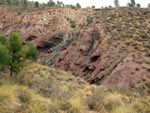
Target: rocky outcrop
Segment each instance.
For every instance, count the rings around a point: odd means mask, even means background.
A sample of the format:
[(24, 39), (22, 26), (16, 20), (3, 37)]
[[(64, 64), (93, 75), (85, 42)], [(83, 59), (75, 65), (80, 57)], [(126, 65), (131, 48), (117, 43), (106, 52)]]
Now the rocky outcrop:
[[(109, 46), (107, 39), (109, 38), (103, 36), (103, 30), (98, 27), (92, 27), (88, 29), (79, 37), (77, 42), (72, 46), (68, 48), (66, 49), (68, 50), (63, 51), (61, 55), (57, 61), (55, 65), (55, 66), (72, 73), (76, 76), (79, 76), (84, 78), (91, 83), (97, 83), (101, 81), (103, 81), (104, 78), (111, 74), (113, 70), (117, 67), (120, 62), (122, 61), (123, 57), (119, 57), (117, 53), (115, 53), (113, 54), (108, 52), (109, 48), (110, 44)], [(112, 54), (110, 57), (109, 54)]]
[[(90, 81), (91, 83), (96, 77), (102, 78), (97, 74), (101, 73), (97, 70), (102, 70), (108, 66), (107, 60), (103, 61), (102, 57), (104, 53), (108, 48), (109, 50), (109, 45), (107, 42), (107, 37), (105, 37), (101, 34), (103, 34), (102, 30), (98, 27), (92, 27), (88, 29), (78, 38), (78, 40), (74, 45), (70, 47), (65, 50), (57, 61), (55, 65), (55, 66), (67, 71), (69, 71), (75, 75), (76, 76), (80, 76)], [(98, 63), (102, 62), (101, 63), (101, 64)], [(117, 62), (114, 64), (115, 65)]]

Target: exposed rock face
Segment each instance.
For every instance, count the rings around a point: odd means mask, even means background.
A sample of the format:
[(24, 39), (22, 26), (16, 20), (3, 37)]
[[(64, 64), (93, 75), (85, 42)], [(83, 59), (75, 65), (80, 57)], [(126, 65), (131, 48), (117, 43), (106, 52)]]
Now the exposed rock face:
[[(56, 67), (72, 73), (73, 75), (81, 77), (88, 81), (92, 84), (94, 83), (99, 84), (109, 85), (118, 87), (122, 87), (138, 89), (143, 90), (147, 93), (150, 93), (150, 87), (149, 89), (150, 79), (150, 57), (149, 48), (150, 50), (149, 42), (150, 32), (150, 27), (145, 30), (146, 25), (150, 26), (150, 23), (148, 19), (150, 17), (149, 13), (149, 9), (124, 8), (94, 9), (77, 9), (61, 8), (42, 11), (30, 13), (22, 13), (20, 16), (16, 13), (10, 13), (5, 11), (6, 7), (1, 6), (0, 9), (0, 34), (4, 34), (8, 36), (12, 28), (17, 28), (20, 32), (22, 38), (22, 42), (24, 45), (30, 43), (34, 45), (39, 51), (39, 63), (50, 66)], [(70, 26), (75, 25), (75, 28)]]
[[(104, 34), (102, 29), (98, 27), (90, 27), (90, 28), (86, 30), (83, 34), (80, 35), (77, 41), (72, 44), (73, 45), (67, 48), (67, 49), (63, 51), (55, 64), (55, 66), (64, 70), (70, 72), (76, 76), (79, 76), (90, 82), (92, 84), (94, 83), (107, 85), (119, 87), (133, 88), (142, 87), (139, 85), (137, 85), (137, 81), (143, 79), (143, 78), (148, 80), (149, 82), (149, 73), (148, 71), (144, 69), (138, 70), (137, 66), (138, 67), (141, 68), (141, 65), (138, 64), (132, 61), (128, 62), (125, 62), (132, 57), (130, 56), (132, 55), (125, 53), (119, 54), (118, 51), (113, 48), (108, 42), (108, 41), (110, 37), (104, 37), (103, 33)], [(147, 93), (146, 89), (145, 92)]]
[(68, 48), (62, 54), (57, 61), (55, 65), (55, 66), (72, 73), (76, 76), (79, 76), (84, 78), (90, 82), (91, 83), (96, 83), (101, 81), (106, 75), (110, 75), (112, 73), (113, 69), (115, 69), (122, 60), (123, 58), (121, 57), (119, 58), (118, 54), (112, 54), (112, 56), (108, 57), (109, 47), (110, 46), (107, 41), (107, 37), (102, 36), (103, 32), (100, 28), (96, 27), (92, 27), (88, 29), (79, 37), (79, 38), (76, 44), (75, 44), (73, 48), (72, 46)]
[[(102, 37), (100, 28), (96, 27), (92, 27), (88, 29), (78, 38), (78, 39), (77, 43), (74, 45), (68, 48), (62, 54), (56, 63), (55, 67), (56, 66), (64, 70), (72, 72), (73, 74), (77, 76), (81, 76), (87, 78), (87, 79), (89, 78), (97, 66), (95, 68), (94, 62), (98, 61), (103, 51), (96, 52), (99, 51), (96, 49), (102, 50), (100, 44), (106, 43), (107, 45), (107, 40), (104, 40), (106, 42), (103, 42), (103, 41), (104, 37)], [(109, 45), (104, 48), (105, 49), (107, 49)], [(88, 75), (88, 78), (87, 77)]]

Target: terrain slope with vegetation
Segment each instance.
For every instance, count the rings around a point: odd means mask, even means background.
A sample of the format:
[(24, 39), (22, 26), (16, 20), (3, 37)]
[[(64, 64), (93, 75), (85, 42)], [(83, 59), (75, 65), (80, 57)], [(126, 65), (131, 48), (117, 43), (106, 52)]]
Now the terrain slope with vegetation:
[(7, 10), (7, 7), (1, 5), (0, 24), (0, 33), (8, 36), (12, 28), (15, 28), (19, 30), (23, 41), (21, 42), (24, 44), (30, 43), (37, 47), (39, 51), (39, 63), (45, 65), (57, 67), (63, 70), (70, 72), (75, 76), (79, 76), (92, 83), (111, 85), (119, 87), (123, 87), (141, 90), (146, 93), (150, 93), (149, 83), (150, 85), (150, 48), (149, 44), (150, 34), (150, 23), (149, 19), (150, 15), (150, 8), (124, 7), (113, 8), (95, 9), (82, 9), (60, 8), (28, 13), (29, 12), (21, 12), (21, 14), (16, 12), (11, 12)]
[(94, 9), (84, 8), (86, 9), (76, 8), (59, 8), (57, 7), (41, 9), (36, 8), (30, 9), (30, 8), (18, 10), (18, 7), (14, 6), (4, 6), (0, 5), (0, 34), (4, 34), (5, 36), (9, 37), (12, 29), (17, 29), (21, 35), (23, 45), (30, 44), (34, 45), (38, 49), (39, 57), (37, 63), (33, 63), (29, 62), (25, 68), (16, 75), (10, 77), (7, 68), (4, 72), (0, 72), (0, 112), (3, 113), (7, 112), (38, 113), (81, 113), (85, 112), (94, 113), (150, 113), (150, 97), (148, 96), (150, 93), (150, 22), (150, 8), (124, 7)]
[(150, 97), (145, 95), (145, 96), (135, 92), (135, 93), (129, 90), (121, 89), (116, 89), (112, 87), (100, 86), (94, 85), (90, 85), (81, 78), (80, 77), (76, 77), (64, 71), (44, 66), (34, 63), (33, 63), (23, 69), (17, 77), (1, 77), (0, 82), (1, 83), (0, 88), (0, 112), (3, 113), (85, 113), (83, 112), (90, 113), (150, 113)]

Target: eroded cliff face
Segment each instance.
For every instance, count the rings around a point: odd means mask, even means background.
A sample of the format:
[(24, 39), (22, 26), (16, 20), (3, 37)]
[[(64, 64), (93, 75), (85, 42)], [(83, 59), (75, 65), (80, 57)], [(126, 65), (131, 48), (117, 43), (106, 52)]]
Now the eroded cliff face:
[(30, 43), (36, 46), (39, 51), (39, 63), (50, 66), (56, 67), (72, 73), (73, 75), (81, 77), (93, 84), (93, 83), (100, 84), (137, 89), (143, 90), (147, 93), (150, 93), (150, 67), (149, 63), (150, 59), (149, 51), (150, 23), (148, 19), (150, 16), (149, 9), (132, 8), (121, 8), (99, 9), (77, 9), (61, 8), (31, 13), (23, 13), (19, 15), (14, 13), (10, 13), (6, 12), (6, 7), (1, 6), (0, 19), (0, 33), (8, 36), (12, 28), (14, 29), (17, 28), (20, 32), (22, 38), (22, 42), (24, 45)]

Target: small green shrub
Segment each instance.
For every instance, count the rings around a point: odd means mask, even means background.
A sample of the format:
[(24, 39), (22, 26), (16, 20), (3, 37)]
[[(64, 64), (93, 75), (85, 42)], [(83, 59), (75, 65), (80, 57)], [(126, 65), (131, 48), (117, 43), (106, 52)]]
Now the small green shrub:
[(75, 26), (77, 25), (73, 23), (71, 26), (73, 28), (77, 27)]
[(27, 50), (26, 54), (25, 58), (26, 56), (26, 59), (31, 59), (29, 60), (36, 61), (38, 58), (38, 51), (33, 45), (29, 44), (26, 45)]

